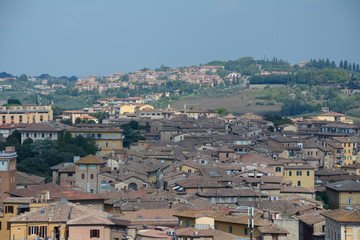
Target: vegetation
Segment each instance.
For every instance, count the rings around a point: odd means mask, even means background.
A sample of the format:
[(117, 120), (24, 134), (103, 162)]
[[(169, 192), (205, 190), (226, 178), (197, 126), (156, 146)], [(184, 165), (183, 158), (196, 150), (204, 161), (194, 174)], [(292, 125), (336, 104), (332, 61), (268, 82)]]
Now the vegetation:
[(133, 120), (126, 124), (121, 125), (121, 127), (124, 131), (123, 134), (125, 137), (123, 141), (123, 146), (127, 148), (131, 147), (130, 146), (133, 142), (137, 142), (139, 140), (145, 140), (145, 138), (141, 136), (140, 131), (141, 130), (147, 128), (145, 127), (139, 126), (138, 122)]
[(220, 107), (218, 108), (212, 109), (213, 111), (217, 111), (221, 117), (228, 115), (230, 113), (226, 108)]
[(83, 157), (89, 154), (95, 154), (97, 149), (95, 142), (92, 138), (85, 138), (80, 135), (74, 138), (72, 138), (70, 133), (65, 133), (61, 135), (57, 141), (49, 140), (42, 140), (34, 142), (30, 138), (24, 141), (21, 146), (21, 133), (16, 129), (7, 139), (6, 143), (0, 143), (0, 150), (4, 150), (6, 146), (15, 146), (18, 155), (17, 160), (17, 170), (45, 177), (48, 181), (50, 178), (50, 168), (62, 162), (69, 162), (73, 161), (73, 156), (78, 156)]

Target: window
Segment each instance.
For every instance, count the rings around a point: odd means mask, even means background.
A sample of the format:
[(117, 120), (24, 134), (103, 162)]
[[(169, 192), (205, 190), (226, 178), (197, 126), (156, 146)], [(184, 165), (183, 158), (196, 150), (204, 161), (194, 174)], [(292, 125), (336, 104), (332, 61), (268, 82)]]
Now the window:
[(94, 179), (94, 174), (90, 174), (90, 179)]
[(81, 170), (86, 169), (86, 165), (84, 164), (79, 164), (79, 169), (83, 169)]
[(116, 139), (116, 134), (112, 134), (112, 138), (115, 139)]
[(276, 167), (276, 172), (281, 172), (281, 167)]
[(113, 142), (112, 146), (113, 144), (113, 148), (116, 148), (116, 142)]
[(81, 174), (81, 179), (85, 179), (85, 174)]
[(218, 230), (218, 225), (216, 223), (214, 226), (215, 231), (216, 230)]
[(191, 226), (189, 225), (189, 221), (187, 219), (185, 222), (186, 227), (187, 227)]
[(352, 204), (353, 202), (351, 196), (348, 200), (348, 204)]
[(107, 142), (105, 142), (105, 147), (108, 148), (109, 147), (109, 143)]
[(12, 206), (6, 206), (5, 209), (5, 213), (14, 213), (14, 207)]
[(233, 231), (232, 226), (229, 226), (229, 233), (233, 233), (231, 232)]
[(292, 176), (292, 171), (289, 171), (289, 176)]
[(101, 190), (106, 190), (107, 188), (107, 184), (105, 180), (104, 180), (102, 181), (101, 182)]
[(188, 169), (188, 173), (191, 173), (193, 171), (190, 169)]
[(100, 230), (96, 229), (92, 229), (91, 231), (90, 229), (90, 238), (100, 238)]
[(229, 156), (229, 153), (226, 153), (226, 158), (230, 157)]
[(307, 176), (310, 176), (310, 171), (307, 171)]
[(96, 169), (96, 165), (94, 164), (90, 164), (89, 167), (89, 169), (94, 169), (92, 170)]
[(28, 229), (28, 234), (31, 235), (37, 235), (38, 233), (38, 227), (36, 226), (30, 226)]
[(39, 237), (44, 238), (48, 237), (47, 236), (47, 226), (40, 226), (40, 232)]
[(244, 230), (244, 234), (245, 236), (248, 235), (248, 230), (245, 226)]
[(109, 134), (105, 134), (105, 138), (108, 139), (109, 139)]
[(297, 171), (297, 176), (302, 176), (302, 171)]
[(297, 184), (297, 186), (301, 186), (301, 181), (298, 181)]

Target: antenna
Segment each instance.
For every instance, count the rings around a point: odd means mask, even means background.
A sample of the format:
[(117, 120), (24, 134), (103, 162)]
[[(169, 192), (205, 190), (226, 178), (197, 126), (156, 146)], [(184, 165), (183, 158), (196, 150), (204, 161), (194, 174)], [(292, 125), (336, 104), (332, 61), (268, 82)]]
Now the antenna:
[(254, 223), (254, 207), (248, 207), (248, 226), (250, 229), (250, 240), (253, 240)]

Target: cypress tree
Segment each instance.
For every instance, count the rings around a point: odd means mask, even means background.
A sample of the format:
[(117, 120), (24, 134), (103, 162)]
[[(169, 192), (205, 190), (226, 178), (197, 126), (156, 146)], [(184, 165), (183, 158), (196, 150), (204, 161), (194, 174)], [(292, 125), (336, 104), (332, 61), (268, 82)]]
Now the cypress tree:
[(347, 70), (348, 68), (348, 61), (346, 59), (344, 62), (344, 69)]
[(341, 60), (339, 66), (339, 68), (344, 68), (344, 65), (343, 60)]

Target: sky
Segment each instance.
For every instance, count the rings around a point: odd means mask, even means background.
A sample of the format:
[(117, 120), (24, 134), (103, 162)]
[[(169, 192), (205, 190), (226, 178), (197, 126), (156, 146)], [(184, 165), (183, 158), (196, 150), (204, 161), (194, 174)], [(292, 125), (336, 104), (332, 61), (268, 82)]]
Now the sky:
[(341, 59), (360, 64), (360, 0), (178, 0), (8, 0), (0, 0), (0, 70), (16, 75), (24, 73), (30, 76), (36, 76), (45, 73), (55, 76), (79, 76), (96, 75), (101, 76), (121, 72), (125, 73), (138, 70), (144, 67), (154, 69), (163, 65), (177, 67), (203, 64), (215, 60), (233, 60), (250, 55), (255, 59), (273, 58), (284, 59), (293, 64), (312, 59), (327, 58), (338, 63)]

